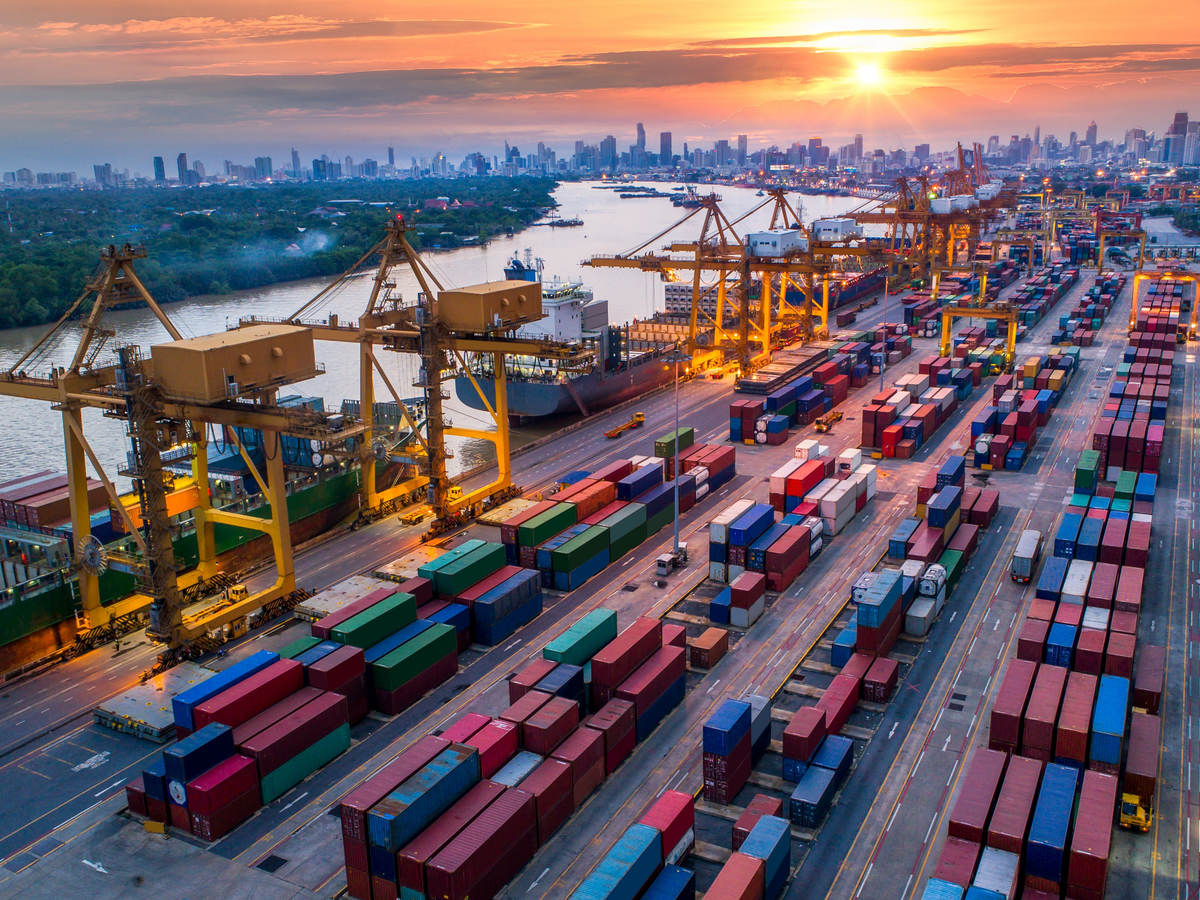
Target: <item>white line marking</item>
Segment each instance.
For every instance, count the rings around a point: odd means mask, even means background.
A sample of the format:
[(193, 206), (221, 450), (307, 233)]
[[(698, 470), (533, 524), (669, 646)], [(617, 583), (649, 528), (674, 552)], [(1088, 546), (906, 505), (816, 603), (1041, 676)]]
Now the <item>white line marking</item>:
[(947, 734), (942, 748), (942, 752), (945, 752), (947, 750), (951, 735)]
[(944, 706), (939, 712), (932, 727), (931, 731), (936, 731), (941, 719), (942, 715), (945, 710)]
[(527, 892), (528, 893), (537, 887), (542, 878), (549, 872), (549, 867), (545, 867), (539, 875), (537, 879), (533, 882)]
[(892, 813), (884, 830), (885, 834), (889, 830), (900, 808), (899, 804), (897, 804)]
[(92, 796), (98, 798), (113, 788), (122, 784), (124, 779), (118, 779), (118, 780), (103, 788)]
[(307, 790), (281, 808), (280, 812), (285, 812), (308, 795)]
[(958, 765), (960, 760), (956, 760), (954, 764), (946, 781), (946, 786), (949, 786), (954, 776)]
[(706, 692), (706, 694), (710, 694), (719, 684), (722, 679), (717, 679), (717, 681), (713, 683), (710, 687)]
[(863, 880), (856, 892), (855, 897), (859, 896), (865, 886), (866, 882), (869, 878), (873, 866), (873, 862), (868, 865), (868, 866), (863, 878)]
[(901, 896), (907, 898), (909, 889), (913, 878), (911, 872), (906, 881), (906, 884), (904, 890)]
[(101, 863), (91, 861), (87, 859), (82, 859), (81, 862), (86, 866), (102, 874), (109, 874), (105, 868)]
[(928, 843), (930, 835), (935, 824), (938, 816), (936, 811), (931, 819), (931, 820), (924, 839), (924, 843)]
[(954, 610), (949, 620), (948, 619), (948, 624), (952, 624), (957, 615), (957, 610)]
[(972, 641), (968, 649), (968, 656), (973, 652), (975, 645), (977, 641), (977, 635)]
[(889, 741), (893, 737), (898, 726), (898, 721), (894, 721), (894, 722), (889, 732), (888, 737)]
[(516, 646), (520, 644), (522, 639), (517, 639), (506, 646), (502, 652), (506, 652)]
[(971, 722), (968, 729), (968, 733), (974, 730), (974, 728), (977, 718), (977, 713), (973, 714)]
[(925, 751), (923, 750), (920, 755), (917, 762), (913, 768), (913, 772), (914, 776), (925, 756)]
[(986, 695), (989, 688), (993, 676), (989, 674), (989, 676), (982, 693)]

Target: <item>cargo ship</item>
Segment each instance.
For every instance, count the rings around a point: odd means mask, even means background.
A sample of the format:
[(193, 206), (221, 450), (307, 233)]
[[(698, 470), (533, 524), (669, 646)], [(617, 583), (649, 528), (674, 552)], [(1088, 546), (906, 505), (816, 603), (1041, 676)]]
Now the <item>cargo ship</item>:
[[(592, 351), (592, 363), (586, 368), (561, 369), (555, 361), (510, 356), (506, 362), (507, 393), (510, 418), (518, 421), (574, 413), (591, 414), (666, 384), (674, 375), (665, 361), (674, 341), (658, 340), (646, 333), (646, 323), (636, 322), (621, 326), (608, 325), (608, 303), (595, 300), (590, 290), (578, 281), (542, 280), (542, 261), (532, 259), (527, 252), (525, 261), (514, 258), (504, 270), (507, 280), (541, 281), (544, 318), (519, 330), (519, 334), (575, 343)], [(495, 403), (492, 359), (489, 355), (470, 359), (471, 371), (490, 404)], [(475, 410), (486, 409), (468, 376), (462, 373), (454, 379), (457, 399)]]

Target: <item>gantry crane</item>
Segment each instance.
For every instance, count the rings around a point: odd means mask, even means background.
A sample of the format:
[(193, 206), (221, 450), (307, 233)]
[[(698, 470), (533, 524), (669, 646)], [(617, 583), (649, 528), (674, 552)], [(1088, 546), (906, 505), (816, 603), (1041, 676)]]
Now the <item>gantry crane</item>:
[(1150, 271), (1138, 271), (1134, 276), (1130, 315), (1128, 325), (1129, 331), (1133, 331), (1136, 325), (1139, 308), (1139, 291), (1143, 282), (1177, 281), (1191, 286), (1192, 296), (1186, 306), (1191, 309), (1182, 310), (1188, 316), (1188, 323), (1181, 331), (1177, 332), (1177, 338), (1182, 337), (1187, 340), (1195, 340), (1197, 336), (1200, 312), (1200, 276), (1188, 270), (1167, 268)]
[[(295, 593), (280, 435), (288, 433), (333, 446), (357, 436), (361, 430), (311, 410), (275, 405), (279, 387), (320, 374), (306, 330), (272, 324), (235, 336), (221, 335), (184, 339), (138, 278), (133, 262), (145, 256), (145, 250), (127, 245), (104, 249), (98, 270), (74, 303), (24, 355), (0, 376), (0, 394), (50, 403), (62, 413), (75, 560), (83, 617), (89, 628), (149, 612), (148, 636), (167, 645), (169, 652), (195, 645), (211, 633), (245, 620), (247, 615)], [(188, 601), (203, 594), (204, 583), (216, 574), (213, 528), (222, 523), (252, 529), (270, 537), (277, 577), (270, 586), (254, 593), (230, 594), (196, 613), (184, 610)], [(207, 483), (207, 427), (221, 427), (237, 447), (271, 507), (266, 518), (211, 507)], [(174, 463), (190, 458), (199, 489), (195, 518), (199, 563), (194, 570), (177, 576), (166, 504), (167, 476), (163, 463), (167, 455)], [(84, 434), (82, 411), (91, 407), (126, 423), (131, 444), (130, 465), (121, 472), (133, 480), (141, 501), (140, 521), (133, 520)], [(146, 303), (171, 340), (151, 348), (149, 359), (135, 346), (117, 346), (115, 362), (100, 361), (100, 353), (116, 331), (105, 326), (105, 313), (116, 304), (137, 299)], [(91, 535), (87, 491), (88, 461), (130, 534), (132, 550), (108, 554)], [(101, 605), (98, 576), (109, 566), (137, 575), (141, 592), (107, 606)], [(50, 354), (67, 335), (67, 322), (89, 299), (92, 303), (70, 365), (36, 371), (52, 362)], [(264, 433), (266, 472), (261, 474), (237, 439), (236, 428), (256, 428)]]
[(1146, 233), (1142, 228), (1142, 216), (1141, 212), (1115, 211), (1102, 209), (1095, 212), (1095, 232), (1099, 242), (1096, 265), (1099, 270), (1103, 268), (1107, 244), (1123, 245), (1132, 239), (1138, 242), (1136, 269), (1140, 271), (1143, 267), (1145, 255)]
[(940, 355), (946, 357), (952, 354), (953, 321), (958, 318), (971, 318), (992, 319), (1005, 323), (1006, 329), (1006, 336), (1004, 362), (1004, 372), (1011, 372), (1015, 358), (1015, 349), (1018, 325), (1018, 311), (1005, 301), (988, 306), (976, 305), (948, 305), (941, 309), (941, 334)]

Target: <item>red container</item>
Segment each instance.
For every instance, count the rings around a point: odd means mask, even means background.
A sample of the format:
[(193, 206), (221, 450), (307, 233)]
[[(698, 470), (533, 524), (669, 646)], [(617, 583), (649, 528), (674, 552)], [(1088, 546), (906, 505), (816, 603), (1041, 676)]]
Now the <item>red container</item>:
[(341, 799), (341, 813), (343, 840), (365, 844), (367, 840), (365, 817), (368, 810), (390, 793), (402, 782), (417, 772), (451, 743), (444, 738), (426, 734)]
[(977, 547), (979, 529), (977, 525), (971, 524), (960, 524), (955, 531), (953, 536), (947, 545), (947, 549), (961, 551), (968, 557), (974, 554)]
[(1054, 622), (1058, 624), (1063, 624), (1072, 627), (1078, 628), (1081, 624), (1084, 607), (1080, 604), (1069, 603), (1064, 601), (1059, 604), (1055, 613)]
[(378, 689), (374, 692), (374, 705), (381, 711), (390, 715), (396, 715), (416, 702), (430, 690), (454, 676), (457, 671), (457, 651), (450, 651), (447, 655), (424, 670), (419, 674), (392, 691), (385, 691)]
[(1132, 704), (1134, 708), (1152, 714), (1158, 714), (1164, 681), (1166, 656), (1166, 649), (1161, 645), (1147, 645), (1142, 647), (1138, 657), (1132, 695)]
[(1106, 674), (1132, 679), (1134, 674), (1134, 656), (1136, 648), (1136, 635), (1117, 632), (1110, 632), (1105, 657), (1105, 663), (1104, 670)]
[(321, 690), (338, 691), (356, 678), (365, 674), (365, 661), (363, 648), (344, 646), (333, 651), (307, 667), (306, 674), (308, 684)]
[(537, 827), (535, 801), (531, 795), (519, 789), (508, 789), (485, 809), (425, 865), (428, 895), (451, 900), (493, 896), (501, 890), (533, 856), (537, 848)]
[(864, 678), (862, 684), (862, 692), (867, 700), (878, 703), (887, 703), (896, 687), (898, 676), (898, 661), (884, 657), (878, 657)]
[(1056, 760), (1073, 760), (1082, 767), (1087, 765), (1090, 725), (1098, 680), (1095, 674), (1076, 671), (1069, 674), (1056, 730), (1054, 756)]
[(828, 732), (835, 734), (840, 732), (847, 722), (857, 703), (859, 691), (857, 680), (839, 674), (833, 680), (816, 705), (824, 711)]
[(591, 477), (596, 480), (603, 480), (615, 483), (625, 477), (632, 472), (632, 462), (628, 459), (619, 459), (592, 473)]
[(433, 582), (429, 579), (418, 576), (405, 580), (397, 585), (396, 590), (402, 593), (407, 593), (413, 596), (418, 606), (428, 603), (433, 599), (434, 591)]
[(526, 692), (530, 690), (556, 667), (558, 663), (539, 656), (531, 661), (509, 679), (509, 703), (515, 703)]
[(972, 508), (970, 522), (984, 529), (988, 528), (999, 509), (999, 493), (997, 489), (981, 489), (979, 499)]
[(1118, 793), (1118, 780), (1114, 776), (1090, 770), (1084, 772), (1079, 797), (1067, 866), (1067, 894), (1073, 897), (1104, 898), (1112, 831), (1112, 821)]
[(520, 782), (520, 789), (534, 796), (539, 846), (545, 844), (569, 817), (575, 809), (570, 765), (560, 760), (546, 759), (528, 776)]
[(518, 727), (511, 722), (498, 720), (494, 720), (473, 735), (465, 744), (479, 749), (480, 759), (481, 777), (487, 779), (506, 764), (518, 751)]
[(614, 698), (586, 720), (585, 724), (599, 731), (604, 735), (605, 747), (605, 763), (606, 775), (611, 775), (628, 756), (636, 742), (636, 711), (633, 703), (620, 698)]
[(624, 680), (662, 646), (662, 625), (660, 620), (646, 617), (639, 617), (612, 641), (598, 651), (591, 659), (592, 692), (596, 702), (602, 704), (610, 700)]
[(1023, 853), (1042, 771), (1043, 763), (1039, 760), (1012, 754), (1009, 759), (1003, 782), (1000, 787), (987, 831), (987, 846), (1018, 854)]
[(224, 690), (215, 696), (195, 707), (193, 714), (196, 731), (214, 721), (234, 727), (247, 721), (304, 686), (304, 666), (296, 659), (280, 659), (258, 672)]
[(388, 586), (370, 592), (357, 600), (311, 624), (311, 635), (322, 640), (328, 640), (332, 629), (398, 591), (398, 586)]
[(127, 805), (131, 812), (148, 818), (147, 798), (145, 793), (143, 780), (140, 776), (125, 786)]
[(1106, 523), (1103, 531), (1099, 548), (1099, 562), (1118, 565), (1122, 564), (1127, 527), (1130, 520), (1109, 518)]
[(1161, 722), (1160, 717), (1134, 711), (1130, 718), (1130, 732), (1123, 785), (1125, 791), (1134, 793), (1143, 798), (1149, 798), (1154, 795), (1157, 782), (1158, 766), (1158, 759), (1161, 743)]
[(616, 697), (633, 703), (638, 717), (644, 715), (650, 707), (673, 683), (684, 675), (686, 668), (684, 647), (661, 647), (644, 663), (635, 670), (616, 690)]
[(1006, 755), (1002, 752), (979, 747), (973, 754), (966, 775), (960, 782), (960, 788), (949, 818), (948, 835), (952, 838), (959, 838), (977, 845), (983, 842), (991, 812), (1005, 767)]
[(572, 772), (574, 806), (578, 808), (605, 778), (605, 743), (604, 734), (590, 727), (581, 726), (569, 735), (551, 754), (551, 758), (558, 759), (569, 764)]
[(686, 630), (682, 625), (668, 624), (664, 624), (662, 628), (662, 646), (676, 646), (682, 648), (686, 648)]
[(236, 753), (187, 784), (186, 789), (187, 807), (190, 812), (205, 815), (211, 815), (248, 792), (259, 790), (259, 780), (254, 759)]
[(1044, 598), (1038, 598), (1036, 597), (1031, 600), (1029, 610), (1027, 615), (1027, 619), (1034, 619), (1047, 622), (1048, 623), (1053, 621), (1055, 609), (1055, 601)]
[(783, 757), (807, 762), (815, 752), (826, 735), (825, 716), (824, 710), (815, 706), (802, 707), (794, 713), (784, 731), (782, 739)]
[(1143, 593), (1144, 569), (1129, 565), (1120, 567), (1114, 599), (1113, 609), (1136, 613), (1140, 611), (1141, 598)]
[(1098, 676), (1103, 672), (1104, 649), (1107, 637), (1107, 632), (1097, 629), (1082, 629), (1079, 633), (1074, 655), (1074, 670)]
[(746, 571), (740, 575), (730, 583), (731, 597), (731, 605), (739, 608), (748, 609), (762, 596), (765, 590), (766, 580), (764, 573)]
[(521, 567), (513, 565), (507, 565), (473, 585), (454, 598), (454, 602), (466, 605), (473, 608), (473, 603), (480, 597), (510, 578), (521, 573)]
[(166, 824), (170, 822), (170, 814), (166, 802), (152, 797), (146, 796), (147, 814), (151, 820)]
[(764, 896), (765, 886), (765, 862), (735, 851), (728, 858), (704, 896), (718, 900), (759, 900)]
[(1027, 618), (1022, 627), (1018, 640), (1017, 658), (1037, 663), (1043, 659), (1044, 655), (1045, 645), (1050, 623), (1041, 619)]
[(1016, 659), (1009, 663), (996, 694), (990, 717), (990, 727), (989, 748), (1014, 752), (1020, 743), (1022, 717), (1038, 665), (1026, 660)]
[(259, 786), (256, 782), (253, 787), (223, 806), (207, 814), (191, 812), (189, 818), (189, 829), (192, 834), (208, 842), (214, 841), (226, 835), (243, 822), (250, 818), (261, 805), (261, 797)]
[(695, 822), (695, 812), (693, 795), (679, 791), (669, 790), (659, 796), (644, 813), (638, 821), (656, 829), (662, 834), (662, 847), (664, 856), (671, 853), (685, 838), (689, 830), (694, 830)]
[(843, 667), (840, 674), (848, 678), (852, 678), (859, 682), (861, 695), (861, 682), (870, 670), (875, 661), (875, 657), (865, 652), (855, 652)]
[(1112, 608), (1120, 568), (1117, 564), (1109, 562), (1099, 562), (1094, 565), (1089, 586), (1087, 592), (1087, 605), (1108, 609)]
[(321, 690), (310, 686), (299, 690), (233, 729), (234, 746), (239, 746), (247, 740), (294, 712), (321, 695)]
[(1039, 668), (1033, 684), (1023, 721), (1021, 748), (1021, 754), (1049, 762), (1053, 760), (1055, 729), (1068, 670), (1058, 666), (1044, 665)]
[(1150, 523), (1141, 521), (1131, 521), (1127, 533), (1124, 562), (1126, 566), (1133, 566), (1144, 569), (1148, 563), (1148, 559), (1151, 531)]
[(689, 648), (689, 659), (693, 668), (708, 669), (715, 665), (726, 654), (728, 647), (728, 630), (716, 627), (710, 627), (701, 634), (694, 638)]
[(342, 725), (348, 723), (348, 703), (345, 696), (331, 692), (322, 692), (318, 697), (273, 725), (248, 739), (239, 749), (256, 760), (260, 779)]
[(512, 723), (520, 727), (523, 723), (547, 702), (551, 699), (551, 694), (536, 690), (532, 690), (527, 692), (500, 714), (499, 718)]
[(347, 894), (357, 900), (372, 900), (371, 875), (363, 868), (346, 866)]
[(579, 724), (579, 705), (577, 701), (563, 697), (554, 697), (525, 719), (521, 727), (522, 743), (525, 749), (543, 756), (549, 755), (555, 747), (565, 739)]
[(425, 874), (425, 864), (504, 792), (506, 787), (495, 782), (485, 780), (478, 783), (396, 854), (397, 881), (398, 885), (420, 893), (427, 893)]
[(191, 822), (189, 813), (186, 807), (171, 802), (167, 802), (168, 818), (171, 826), (187, 833), (191, 833)]
[(1137, 613), (1125, 611), (1118, 611), (1114, 610), (1111, 614), (1110, 619), (1110, 630), (1137, 635), (1137, 621), (1138, 617)]
[(982, 851), (981, 846), (977, 843), (959, 838), (949, 837), (944, 844), (940, 858), (932, 877), (941, 879), (957, 885), (970, 885), (977, 862)]
[(735, 822), (732, 829), (732, 850), (737, 851), (743, 843), (759, 820), (764, 816), (784, 817), (783, 806), (783, 799), (762, 794), (755, 794), (745, 809)]
[(752, 751), (749, 733), (745, 733), (727, 757), (713, 753), (702, 753), (703, 792), (704, 798), (714, 803), (729, 804), (744, 786), (752, 769)]
[(464, 743), (492, 720), (489, 716), (477, 713), (464, 713), (449, 726), (441, 732), (440, 736), (452, 742), (459, 743)]

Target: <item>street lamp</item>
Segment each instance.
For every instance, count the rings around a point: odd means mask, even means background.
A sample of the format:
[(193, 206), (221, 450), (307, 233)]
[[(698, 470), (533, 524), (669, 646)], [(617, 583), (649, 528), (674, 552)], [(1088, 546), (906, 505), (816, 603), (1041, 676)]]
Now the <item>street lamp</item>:
[(677, 560), (680, 552), (679, 531), (679, 482), (681, 473), (679, 466), (679, 377), (680, 345), (678, 339), (674, 344), (673, 356), (674, 370), (674, 514), (674, 540), (673, 551)]

